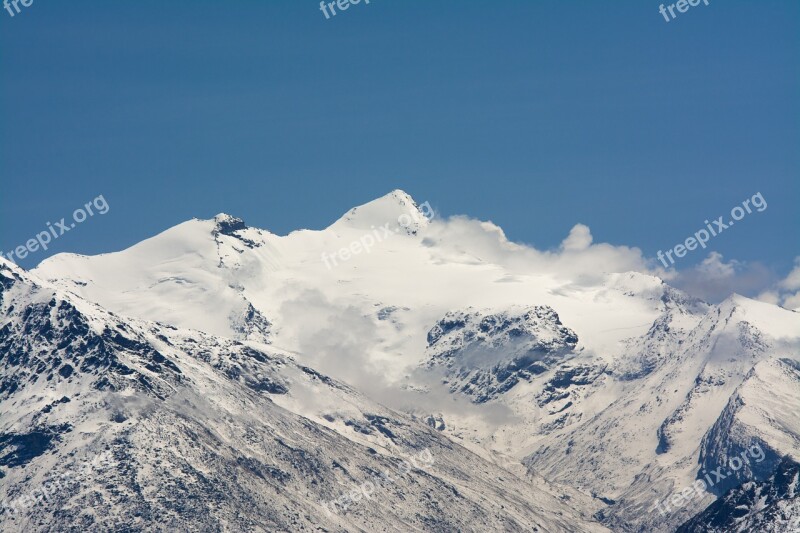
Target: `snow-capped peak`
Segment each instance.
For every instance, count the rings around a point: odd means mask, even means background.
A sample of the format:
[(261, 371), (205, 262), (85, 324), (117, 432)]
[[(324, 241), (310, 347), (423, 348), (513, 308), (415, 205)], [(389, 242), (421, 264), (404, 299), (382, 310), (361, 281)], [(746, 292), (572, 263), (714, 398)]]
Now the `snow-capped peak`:
[(413, 233), (427, 226), (432, 215), (432, 211), (427, 203), (421, 205), (428, 207), (427, 212), (423, 211), (414, 199), (407, 193), (398, 189), (375, 200), (351, 209), (333, 224), (329, 229), (348, 228), (354, 228), (366, 230), (383, 227), (388, 223), (390, 229), (404, 228), (408, 233)]
[(792, 338), (797, 336), (797, 318), (793, 311), (734, 293), (716, 306), (718, 315), (724, 317), (736, 317), (741, 321), (746, 321), (777, 338)]

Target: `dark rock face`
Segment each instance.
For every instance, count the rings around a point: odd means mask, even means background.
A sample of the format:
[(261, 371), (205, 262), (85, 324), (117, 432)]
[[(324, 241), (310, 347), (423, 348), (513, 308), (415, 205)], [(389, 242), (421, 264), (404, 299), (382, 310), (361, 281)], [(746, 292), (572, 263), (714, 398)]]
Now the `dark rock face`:
[(211, 233), (219, 245), (221, 236), (233, 237), (243, 245), (248, 248), (253, 249), (260, 246), (258, 243), (244, 236), (243, 231), (248, 229), (243, 220), (226, 214), (219, 214), (214, 219), (215, 225)]
[(231, 328), (238, 334), (237, 338), (245, 340), (253, 340), (269, 344), (270, 342), (270, 334), (272, 326), (271, 322), (265, 317), (248, 301), (245, 311), (239, 316), (235, 317), (231, 317)]
[(546, 371), (574, 350), (578, 341), (577, 335), (562, 324), (556, 312), (550, 306), (537, 306), (498, 312), (466, 310), (449, 313), (435, 324), (427, 336), (429, 357), (427, 365), (429, 369), (442, 369), (452, 392), (459, 392), (469, 395), (475, 403), (484, 403), (508, 391), (522, 380), (527, 380)]
[[(553, 402), (569, 398), (571, 393), (574, 388), (592, 384), (606, 372), (606, 365), (578, 365), (576, 366), (566, 366), (557, 368), (552, 378), (547, 381), (542, 391), (537, 397), (537, 402), (541, 408)], [(568, 408), (570, 404), (560, 409), (562, 411)]]
[(47, 427), (21, 434), (7, 433), (0, 433), (0, 466), (8, 467), (10, 468), (24, 466), (32, 460), (53, 448), (55, 443), (60, 439), (60, 435), (68, 432), (72, 429), (68, 424), (60, 426)]
[(227, 215), (222, 215), (215, 217), (216, 226), (215, 227), (215, 233), (236, 237), (235, 232), (246, 229), (247, 227), (244, 222), (244, 221), (238, 218)]
[[(145, 369), (162, 377), (166, 382), (178, 382), (182, 378), (180, 369), (151, 345), (138, 338), (123, 324), (108, 325), (99, 333), (90, 327), (87, 318), (69, 302), (53, 298), (46, 304), (31, 304), (20, 310), (0, 331), (0, 368), (4, 369), (0, 377), (0, 398), (6, 398), (24, 384), (33, 384), (41, 381), (54, 382), (69, 382), (85, 375), (96, 376), (94, 386), (99, 390), (117, 390), (131, 385), (157, 393), (151, 380), (128, 364), (128, 357), (140, 361)], [(17, 313), (10, 308), (7, 313)]]

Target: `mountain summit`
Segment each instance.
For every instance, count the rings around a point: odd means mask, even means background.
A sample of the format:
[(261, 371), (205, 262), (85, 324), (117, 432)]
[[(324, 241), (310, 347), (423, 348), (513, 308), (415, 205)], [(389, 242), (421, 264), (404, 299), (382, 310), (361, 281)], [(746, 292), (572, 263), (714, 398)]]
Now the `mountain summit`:
[(335, 230), (344, 227), (353, 228), (367, 231), (383, 227), (388, 223), (393, 232), (400, 227), (409, 232), (414, 233), (427, 226), (429, 218), (432, 218), (433, 211), (429, 208), (428, 212), (424, 212), (409, 194), (398, 189), (382, 197), (350, 210), (327, 229)]

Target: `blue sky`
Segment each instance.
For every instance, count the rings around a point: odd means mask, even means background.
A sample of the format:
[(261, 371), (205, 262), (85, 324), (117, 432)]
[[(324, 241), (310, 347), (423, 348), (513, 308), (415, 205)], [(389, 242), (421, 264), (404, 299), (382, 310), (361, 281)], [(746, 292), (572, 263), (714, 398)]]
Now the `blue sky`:
[[(122, 249), (191, 217), (208, 218), (223, 210), (276, 233), (326, 226), (349, 208), (400, 187), (446, 214), (466, 214), (498, 223), (511, 239), (544, 248), (556, 247), (576, 222), (590, 226), (596, 241), (637, 246), (649, 256), (669, 248), (759, 191), (769, 206), (713, 240), (710, 248), (731, 259), (760, 264), (774, 276), (785, 276), (800, 251), (800, 185), (800, 4), (796, 0), (702, 3), (667, 24), (654, 1), (438, 1), (370, 0), (327, 20), (314, 0), (213, 2), (95, 1), (35, 2), (13, 17), (0, 10), (0, 250), (9, 251), (101, 193), (112, 208), (19, 263), (28, 268), (56, 252), (97, 253)], [(706, 255), (694, 252), (681, 261), (682, 268), (702, 260)]]

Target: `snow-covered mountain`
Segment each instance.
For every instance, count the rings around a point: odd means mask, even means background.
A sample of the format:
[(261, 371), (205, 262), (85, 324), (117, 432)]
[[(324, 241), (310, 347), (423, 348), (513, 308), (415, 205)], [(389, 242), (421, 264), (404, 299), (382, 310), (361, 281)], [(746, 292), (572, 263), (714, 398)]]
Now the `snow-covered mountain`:
[(187, 530), (280, 531), (481, 531), (504, 530), (563, 531), (608, 531), (587, 516), (598, 505), (575, 491), (555, 486), (535, 475), (515, 475), (463, 449), (425, 424), (374, 403), (356, 391), (260, 343), (246, 343), (168, 325), (120, 317), (78, 297), (53, 288), (5, 262), (0, 263), (0, 347), (2, 370), (0, 385), (0, 493), (4, 506), (0, 519), (3, 531)]
[[(369, 437), (379, 440), (360, 443), (373, 449), (401, 426), (411, 433), (403, 440), (410, 449), (428, 447), (439, 461), (434, 442), (480, 462), (462, 466), (454, 478), (496, 469), (509, 486), (471, 487), (472, 477), (456, 488), (471, 495), (461, 508), (442, 514), (442, 525), (411, 520), (419, 508), (403, 508), (402, 523), (424, 530), (526, 530), (534, 523), (543, 530), (590, 531), (589, 514), (614, 531), (673, 531), (683, 523), (687, 531), (704, 531), (701, 514), (716, 498), (747, 483), (768, 484), (785, 458), (800, 456), (800, 382), (795, 368), (800, 360), (800, 314), (736, 295), (712, 306), (673, 288), (657, 277), (637, 249), (593, 243), (587, 227), (577, 225), (558, 250), (542, 251), (509, 241), (497, 225), (461, 217), (441, 218), (400, 190), (352, 210), (323, 231), (300, 230), (281, 237), (227, 215), (187, 222), (123, 251), (91, 257), (62, 254), (46, 260), (29, 275), (13, 269), (28, 285), (51, 288), (88, 315), (135, 329), (121, 344), (131, 375), (107, 380), (127, 384), (130, 398), (153, 397), (136, 372), (178, 413), (165, 392), (196, 367), (202, 375), (180, 383), (181, 394), (200, 395), (204, 408), (192, 408), (193, 424), (226, 411), (236, 420), (264, 408), (258, 427), (274, 426), (274, 416), (330, 430), (330, 442), (312, 451), (340, 463), (342, 443)], [(666, 511), (661, 503), (756, 444), (765, 456)], [(487, 501), (502, 502), (507, 490), (521, 491), (503, 523), (484, 506), (466, 512), (487, 489)], [(301, 473), (274, 462), (297, 482), (291, 505), (321, 497), (325, 487), (301, 488)], [(762, 525), (772, 520), (753, 499), (747, 514)], [(165, 367), (155, 381), (145, 365), (166, 365), (167, 360), (182, 372)], [(353, 452), (352, 460), (376, 470), (372, 456)], [(14, 384), (33, 371), (30, 357), (24, 369), (14, 367)], [(222, 416), (220, 435), (233, 434), (232, 422)], [(14, 324), (21, 311), (18, 303), (4, 320)], [(361, 521), (337, 527), (373, 530)], [(214, 349), (238, 353), (233, 364)], [(554, 512), (525, 515), (538, 504)], [(53, 413), (77, 403), (73, 400), (51, 407)], [(171, 437), (191, 449), (185, 433)], [(246, 355), (251, 349), (266, 360), (266, 364)], [(474, 511), (480, 519), (456, 522)], [(57, 344), (67, 331), (50, 333)], [(65, 418), (46, 427), (76, 423)], [(217, 397), (234, 398), (235, 408)], [(179, 419), (163, 415), (175, 428)], [(401, 422), (388, 428), (383, 418)]]

